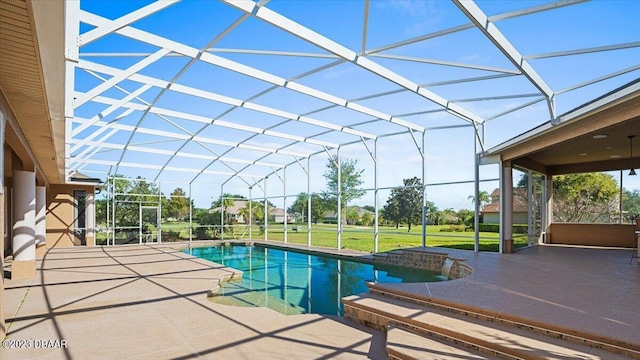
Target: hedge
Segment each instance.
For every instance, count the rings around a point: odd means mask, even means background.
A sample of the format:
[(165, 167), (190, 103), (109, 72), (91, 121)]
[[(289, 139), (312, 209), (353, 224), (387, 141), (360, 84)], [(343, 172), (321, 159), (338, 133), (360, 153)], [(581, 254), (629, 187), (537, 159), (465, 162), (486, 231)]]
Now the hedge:
[[(478, 229), (482, 232), (493, 232), (498, 233), (499, 231), (499, 224), (485, 223), (481, 223)], [(526, 224), (514, 224), (513, 226), (513, 230), (515, 234), (528, 234), (528, 225)]]

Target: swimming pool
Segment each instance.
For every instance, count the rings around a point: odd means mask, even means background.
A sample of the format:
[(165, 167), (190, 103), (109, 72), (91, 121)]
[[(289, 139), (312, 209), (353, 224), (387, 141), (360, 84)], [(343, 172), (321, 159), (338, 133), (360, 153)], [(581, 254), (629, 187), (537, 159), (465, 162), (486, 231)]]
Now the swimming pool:
[(397, 283), (404, 282), (425, 282), (442, 281), (438, 277), (439, 273), (425, 270), (385, 265), (381, 266), (360, 262), (285, 250), (257, 246), (239, 246), (220, 246), (197, 248), (188, 248), (185, 252), (198, 257), (244, 271), (242, 280), (225, 283), (220, 289), (218, 295), (210, 298), (213, 302), (238, 306), (264, 306), (285, 314), (313, 313), (331, 315), (343, 315), (341, 298), (347, 296), (368, 291), (365, 282)]

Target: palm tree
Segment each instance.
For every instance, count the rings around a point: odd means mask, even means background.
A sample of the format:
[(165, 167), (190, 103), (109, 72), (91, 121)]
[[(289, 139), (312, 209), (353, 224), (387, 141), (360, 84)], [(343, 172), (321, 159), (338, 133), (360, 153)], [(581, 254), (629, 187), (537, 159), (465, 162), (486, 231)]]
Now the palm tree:
[[(264, 218), (263, 204), (257, 202), (253, 202), (247, 201), (244, 207), (239, 210), (239, 214), (243, 216), (246, 219), (248, 219), (248, 225), (252, 225), (254, 220), (254, 219), (260, 221)], [(251, 205), (251, 211), (249, 210)]]
[(235, 202), (231, 194), (223, 194), (221, 197), (221, 205), (224, 210), (224, 212), (226, 219), (226, 223), (230, 224), (231, 217), (229, 213), (228, 212), (228, 208), (234, 205), (236, 203)]
[[(478, 197), (481, 209), (487, 204), (491, 202), (491, 199), (488, 192), (484, 191), (480, 191), (478, 194)], [(475, 204), (475, 197), (472, 195), (468, 196), (468, 200)]]

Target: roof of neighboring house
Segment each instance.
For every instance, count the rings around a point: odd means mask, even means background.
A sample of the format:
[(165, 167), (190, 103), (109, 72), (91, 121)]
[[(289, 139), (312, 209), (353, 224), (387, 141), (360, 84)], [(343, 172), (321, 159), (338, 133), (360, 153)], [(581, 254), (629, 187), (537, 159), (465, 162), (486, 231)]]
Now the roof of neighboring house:
[(280, 208), (270, 208), (269, 210), (269, 214), (271, 215), (280, 216), (284, 216), (285, 214), (285, 213), (284, 209)]
[[(528, 212), (528, 206), (526, 194), (526, 189), (522, 188), (514, 188), (513, 205), (513, 212)], [(481, 211), (483, 213), (498, 213), (500, 208), (500, 204), (499, 197), (500, 192), (499, 189), (495, 189), (491, 194), (491, 198), (495, 200), (491, 203), (486, 205)]]

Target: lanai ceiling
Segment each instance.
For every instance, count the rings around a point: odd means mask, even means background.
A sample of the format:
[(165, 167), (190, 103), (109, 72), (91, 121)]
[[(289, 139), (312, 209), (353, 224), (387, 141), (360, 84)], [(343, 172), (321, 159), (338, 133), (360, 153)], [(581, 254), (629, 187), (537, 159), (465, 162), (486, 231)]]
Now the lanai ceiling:
[(558, 115), (640, 76), (640, 31), (636, 19), (619, 15), (640, 10), (637, 2), (603, 3), (579, 1), (540, 2), (534, 1), (497, 2), (493, 1), (301, 1), (173, 1), (141, 2), (67, 1), (65, 51), (67, 78), (65, 113), (67, 120), (65, 175), (79, 172), (102, 178), (117, 173), (134, 175), (143, 168), (154, 179), (218, 182), (237, 176), (250, 185), (273, 172), (315, 154), (333, 153), (336, 148), (358, 142), (369, 148), (376, 138), (407, 132), (417, 139), (426, 131), (464, 126), (478, 129), (481, 150), (554, 118)]

